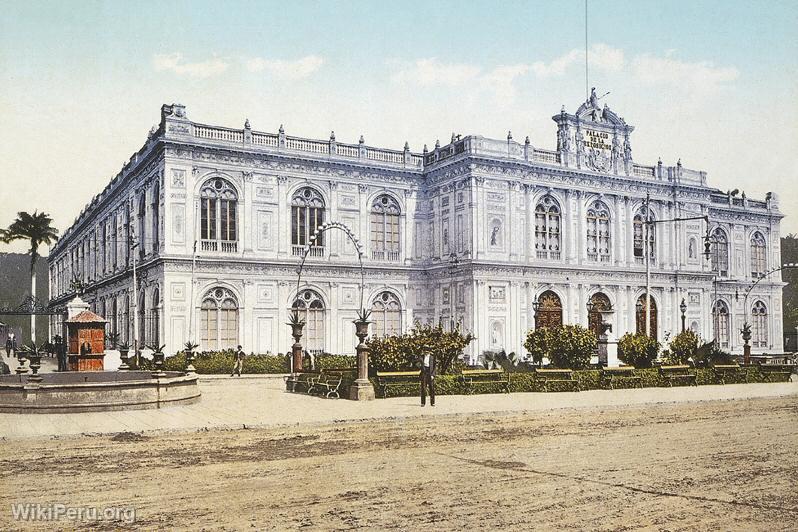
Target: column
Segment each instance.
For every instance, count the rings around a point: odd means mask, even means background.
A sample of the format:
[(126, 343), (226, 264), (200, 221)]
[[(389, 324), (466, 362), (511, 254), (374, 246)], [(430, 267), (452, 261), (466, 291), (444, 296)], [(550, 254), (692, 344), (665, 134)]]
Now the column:
[(577, 206), (578, 217), (576, 226), (577, 228), (575, 241), (577, 246), (577, 251), (579, 259), (577, 263), (581, 264), (587, 262), (586, 239), (586, 227), (585, 212), (586, 212), (584, 203), (585, 195), (582, 191), (577, 191), (577, 196), (578, 208)]
[(615, 213), (613, 228), (614, 232), (612, 244), (613, 252), (614, 264), (618, 265), (622, 264), (622, 258), (621, 253), (624, 230), (626, 224), (624, 215), (621, 211), (621, 204), (618, 195), (613, 195), (613, 205)]
[(574, 199), (574, 195), (572, 189), (566, 189), (565, 194), (565, 203), (563, 206), (563, 211), (561, 221), (561, 247), (566, 255), (569, 264), (576, 263), (578, 235), (574, 229), (574, 225), (576, 221), (574, 218), (574, 211), (572, 203)]

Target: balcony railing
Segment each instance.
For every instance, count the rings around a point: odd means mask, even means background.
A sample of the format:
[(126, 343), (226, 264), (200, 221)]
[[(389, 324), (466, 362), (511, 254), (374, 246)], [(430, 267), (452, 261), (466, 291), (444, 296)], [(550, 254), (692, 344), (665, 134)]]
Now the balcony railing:
[(336, 142), (334, 138), (327, 140), (319, 140), (288, 136), (281, 130), (278, 134), (252, 131), (248, 129), (241, 130), (203, 124), (193, 124), (193, 128), (187, 130), (184, 134), (192, 134), (197, 138), (218, 142), (240, 144), (249, 144), (281, 150), (310, 153), (319, 156), (324, 156), (334, 158), (343, 158), (362, 159), (377, 162), (381, 164), (411, 168), (423, 168), (423, 163), (422, 155), (411, 153), (408, 148), (401, 150), (395, 150), (366, 146), (362, 141), (357, 144), (346, 144)]
[[(318, 258), (320, 257), (324, 257), (324, 246), (311, 246), (308, 255), (310, 257), (314, 257)], [(303, 256), (305, 252), (305, 246), (296, 245), (292, 245), (292, 256)]]
[(400, 258), (400, 251), (380, 250), (372, 250), (372, 260), (376, 261), (395, 262), (399, 262)]
[(204, 251), (220, 252), (225, 253), (237, 253), (237, 243), (238, 242), (234, 241), (201, 240), (201, 250)]
[(537, 258), (543, 260), (559, 260), (561, 257), (561, 253), (558, 251), (552, 251), (538, 250), (536, 253)]
[(588, 252), (587, 255), (588, 260), (596, 262), (609, 263), (610, 261), (610, 254), (601, 254)]

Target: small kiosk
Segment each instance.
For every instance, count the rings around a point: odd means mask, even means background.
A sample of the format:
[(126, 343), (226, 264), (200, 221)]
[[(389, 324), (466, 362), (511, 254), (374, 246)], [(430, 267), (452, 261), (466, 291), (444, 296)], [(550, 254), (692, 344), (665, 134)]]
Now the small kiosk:
[(67, 359), (68, 363), (68, 371), (104, 371), (105, 326), (108, 321), (88, 310), (84, 310), (76, 315), (66, 320), (68, 343)]

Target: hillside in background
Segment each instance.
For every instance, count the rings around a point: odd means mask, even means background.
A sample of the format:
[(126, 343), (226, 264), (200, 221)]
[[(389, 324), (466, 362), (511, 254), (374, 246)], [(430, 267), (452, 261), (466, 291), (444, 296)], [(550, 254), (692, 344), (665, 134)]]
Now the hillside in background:
[[(0, 253), (0, 307), (10, 307), (15, 308), (21, 304), (30, 293), (30, 258), (29, 254), (7, 253)], [(47, 257), (40, 257), (36, 264), (37, 280), (37, 298), (46, 303), (49, 298), (49, 290)], [(30, 342), (30, 318), (26, 316), (0, 316), (0, 322), (13, 326), (18, 333), (21, 329), (22, 343), (26, 344)], [(38, 316), (36, 324), (37, 330), (37, 342), (43, 342), (47, 340), (48, 322), (48, 316)]]

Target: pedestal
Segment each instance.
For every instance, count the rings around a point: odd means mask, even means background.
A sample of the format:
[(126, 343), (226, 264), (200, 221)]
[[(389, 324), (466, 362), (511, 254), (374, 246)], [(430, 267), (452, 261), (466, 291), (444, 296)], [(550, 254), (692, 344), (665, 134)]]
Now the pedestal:
[(358, 379), (350, 386), (349, 397), (350, 400), (368, 401), (375, 400), (375, 392), (372, 384), (369, 380), (362, 381)]
[(68, 362), (68, 371), (104, 371), (104, 353), (99, 353), (97, 354), (86, 354), (82, 355), (76, 354), (70, 354), (67, 356)]
[(350, 393), (349, 398), (352, 400), (375, 400), (375, 392), (373, 386), (368, 378), (368, 364), (369, 348), (365, 343), (365, 339), (368, 333), (368, 328), (369, 322), (363, 318), (353, 322), (356, 327), (356, 335), (360, 342), (356, 345), (358, 374), (356, 381), (350, 387)]
[(607, 340), (606, 344), (607, 360), (607, 367), (620, 367), (620, 362), (618, 358), (618, 345), (617, 341), (613, 340)]

